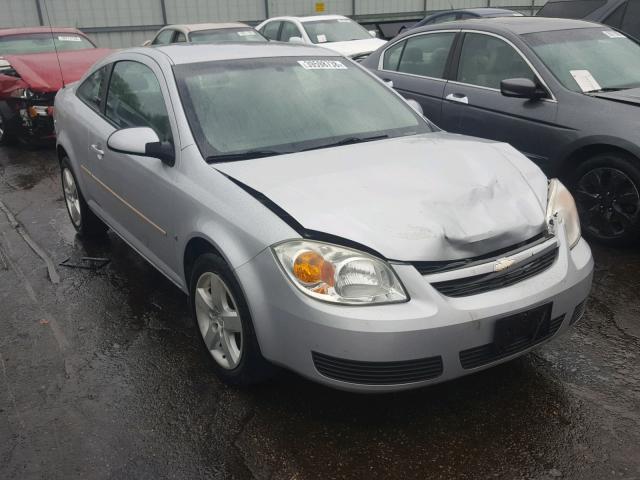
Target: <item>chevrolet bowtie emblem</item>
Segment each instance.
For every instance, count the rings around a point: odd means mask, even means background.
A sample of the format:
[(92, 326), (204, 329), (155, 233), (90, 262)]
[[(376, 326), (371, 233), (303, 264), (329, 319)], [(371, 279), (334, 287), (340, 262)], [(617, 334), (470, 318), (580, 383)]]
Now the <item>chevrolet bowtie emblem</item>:
[(507, 269), (511, 267), (515, 262), (513, 259), (507, 258), (502, 258), (498, 260), (497, 260), (495, 264), (494, 265), (494, 272), (499, 272)]

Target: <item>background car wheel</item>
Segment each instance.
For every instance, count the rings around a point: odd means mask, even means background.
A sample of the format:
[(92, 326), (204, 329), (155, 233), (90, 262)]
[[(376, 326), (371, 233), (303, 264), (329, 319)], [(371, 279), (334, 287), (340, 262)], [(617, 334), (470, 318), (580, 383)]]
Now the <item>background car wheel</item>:
[(217, 255), (209, 253), (201, 256), (195, 261), (190, 280), (190, 303), (192, 316), (206, 348), (212, 358), (215, 371), (224, 382), (237, 385), (248, 385), (263, 381), (272, 375), (274, 369), (261, 354), (246, 301), (237, 281), (225, 261)]
[(572, 180), (572, 188), (580, 216), (582, 231), (588, 237), (599, 242), (613, 246), (627, 245), (640, 239), (640, 161), (630, 156), (619, 153), (604, 153), (592, 157), (578, 166)]
[(9, 132), (7, 123), (3, 115), (0, 112), (0, 146), (12, 145), (16, 143), (16, 137)]
[(68, 158), (64, 157), (61, 162), (61, 177), (64, 199), (71, 222), (80, 235), (88, 237), (101, 236), (106, 232), (107, 227), (89, 208), (80, 190), (75, 176), (69, 162)]

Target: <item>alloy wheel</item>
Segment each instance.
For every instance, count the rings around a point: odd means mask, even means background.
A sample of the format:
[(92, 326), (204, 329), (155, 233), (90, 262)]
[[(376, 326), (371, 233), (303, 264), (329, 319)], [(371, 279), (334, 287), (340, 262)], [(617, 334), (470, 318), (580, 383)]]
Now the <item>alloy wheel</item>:
[(640, 193), (638, 187), (626, 173), (618, 169), (609, 167), (599, 167), (589, 171), (580, 178), (576, 186), (576, 201), (583, 228), (600, 237), (608, 239), (620, 237), (636, 226), (640, 212)]
[(73, 175), (68, 168), (64, 168), (62, 172), (62, 176), (64, 195), (67, 208), (72, 221), (75, 226), (79, 228), (82, 220), (79, 194), (75, 180)]
[(198, 279), (195, 292), (195, 309), (198, 326), (207, 348), (218, 365), (227, 370), (231, 370), (237, 367), (241, 359), (244, 345), (242, 325), (236, 302), (227, 286), (220, 276), (211, 272), (205, 272)]

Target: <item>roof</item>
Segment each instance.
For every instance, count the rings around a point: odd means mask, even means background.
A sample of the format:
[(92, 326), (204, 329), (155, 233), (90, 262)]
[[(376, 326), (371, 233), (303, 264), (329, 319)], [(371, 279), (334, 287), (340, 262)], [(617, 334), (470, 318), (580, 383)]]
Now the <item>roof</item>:
[(0, 29), (0, 36), (4, 36), (25, 34), (46, 33), (51, 33), (52, 31), (55, 33), (68, 33), (79, 34), (85, 36), (84, 33), (77, 29), (68, 27), (27, 27), (21, 28)]
[(510, 17), (480, 18), (454, 21), (421, 27), (410, 30), (405, 34), (415, 34), (423, 31), (461, 29), (476, 29), (496, 33), (512, 33), (518, 35), (541, 32), (560, 30), (566, 30), (586, 28), (603, 27), (596, 23), (580, 20), (553, 18), (521, 16)]
[(457, 11), (473, 13), (484, 16), (488, 16), (500, 14), (513, 14), (517, 16), (523, 15), (518, 12), (509, 9), (499, 8), (479, 7), (477, 8), (467, 8), (459, 10), (455, 10)]
[(299, 44), (281, 43), (268, 43), (236, 43), (209, 45), (190, 44), (186, 43), (157, 46), (152, 49), (144, 48), (136, 48), (128, 51), (141, 53), (148, 55), (153, 52), (160, 52), (169, 57), (174, 64), (186, 64), (213, 61), (268, 57), (336, 57), (341, 55), (328, 49), (319, 47)]
[(168, 25), (162, 28), (162, 30), (167, 29), (176, 29), (188, 32), (211, 30), (225, 29), (234, 28), (252, 28), (248, 25), (243, 23), (237, 22), (228, 22), (226, 23), (210, 23), (188, 24), (176, 24)]
[(311, 16), (282, 16), (269, 18), (268, 21), (277, 20), (297, 20), (302, 23), (315, 21), (328, 20), (348, 19), (349, 18), (342, 15), (315, 15)]

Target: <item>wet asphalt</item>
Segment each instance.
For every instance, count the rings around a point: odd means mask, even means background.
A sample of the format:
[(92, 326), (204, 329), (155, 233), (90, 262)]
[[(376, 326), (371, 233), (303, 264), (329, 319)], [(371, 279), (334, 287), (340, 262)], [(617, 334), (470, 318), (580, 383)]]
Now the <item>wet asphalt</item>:
[[(0, 211), (0, 479), (120, 479), (199, 478), (318, 479), (336, 478), (467, 479), (639, 479), (640, 472), (640, 249), (615, 250), (594, 246), (597, 269), (587, 315), (572, 331), (526, 356), (493, 369), (433, 387), (396, 394), (365, 396), (330, 390), (283, 371), (271, 383), (245, 390), (222, 385), (210, 371), (211, 362), (188, 316), (186, 297), (111, 232), (105, 241), (89, 242), (79, 239), (68, 220), (61, 191), (54, 149), (0, 148), (0, 200), (12, 214)], [(110, 263), (97, 271), (59, 266), (65, 259), (76, 265), (83, 256), (110, 258)], [(31, 238), (53, 262), (60, 281), (54, 284), (43, 260), (27, 242)]]

